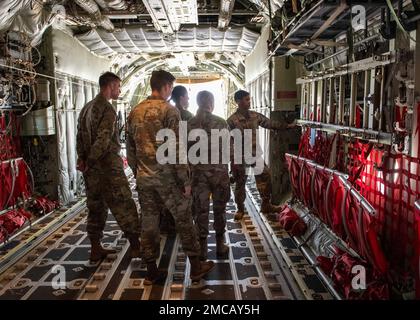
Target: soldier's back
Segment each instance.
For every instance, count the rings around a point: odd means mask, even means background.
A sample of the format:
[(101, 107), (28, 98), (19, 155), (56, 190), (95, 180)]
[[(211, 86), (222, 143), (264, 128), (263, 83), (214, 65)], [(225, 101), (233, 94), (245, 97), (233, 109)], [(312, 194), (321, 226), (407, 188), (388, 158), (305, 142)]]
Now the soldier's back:
[(133, 139), (136, 147), (136, 156), (139, 168), (138, 174), (138, 178), (145, 183), (152, 183), (160, 184), (159, 180), (170, 174), (168, 166), (160, 164), (157, 160), (156, 155), (160, 146), (165, 142), (157, 139), (159, 130), (172, 127), (171, 122), (179, 121), (179, 111), (164, 100), (148, 98), (133, 109), (130, 114), (128, 120), (128, 127), (129, 133)]
[[(91, 152), (92, 147), (100, 135), (102, 137), (111, 135), (107, 145), (106, 150), (102, 150), (102, 146), (97, 145), (96, 149), (94, 153), (98, 153), (95, 158), (98, 165), (105, 160), (112, 156), (113, 160), (119, 160), (119, 154), (121, 147), (118, 131), (118, 125), (116, 120), (117, 116), (115, 111), (107, 99), (100, 94), (98, 94), (95, 98), (86, 104), (81, 110), (78, 121), (78, 130), (80, 134), (80, 142), (78, 139), (78, 149), (83, 150), (83, 155), (88, 156)], [(108, 125), (103, 125), (104, 122)]]
[[(198, 170), (212, 172), (221, 171), (223, 172), (228, 170), (227, 164), (229, 160), (228, 154), (222, 154), (228, 151), (222, 147), (225, 142), (226, 146), (229, 142), (229, 135), (227, 121), (209, 112), (200, 110), (192, 119), (188, 121), (188, 131), (190, 132), (195, 129), (201, 129), (206, 131), (208, 139), (208, 155), (207, 164), (200, 163), (191, 166), (193, 171)], [(217, 156), (219, 161), (216, 163), (212, 163), (212, 160)], [(221, 134), (218, 138), (214, 133)], [(212, 139), (217, 139), (216, 140), (212, 145)]]

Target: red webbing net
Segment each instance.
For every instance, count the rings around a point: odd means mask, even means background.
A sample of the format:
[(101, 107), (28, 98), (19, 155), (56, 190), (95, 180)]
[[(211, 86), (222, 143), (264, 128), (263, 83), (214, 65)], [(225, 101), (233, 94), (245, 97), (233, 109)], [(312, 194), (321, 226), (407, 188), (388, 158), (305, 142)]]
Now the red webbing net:
[[(382, 248), (393, 274), (391, 278), (399, 277), (416, 278), (417, 295), (420, 299), (419, 261), (420, 253), (420, 213), (415, 208), (415, 201), (420, 200), (420, 158), (392, 152), (391, 147), (379, 147), (371, 143), (365, 143), (338, 135), (328, 135), (320, 130), (315, 134), (313, 129), (305, 128), (303, 133), (299, 149), (299, 156), (309, 159), (323, 166), (328, 165), (330, 161), (335, 164), (334, 169), (349, 175), (349, 180), (355, 188), (370, 204), (376, 211), (376, 216), (368, 221), (364, 221), (363, 228), (364, 233), (369, 233), (369, 227), (375, 231), (366, 237), (369, 241), (368, 246), (378, 246)], [(328, 224), (334, 232), (348, 242), (363, 258), (367, 258), (366, 244), (360, 241), (357, 236), (356, 212), (360, 208), (353, 198), (347, 196), (344, 209), (346, 213), (346, 223), (343, 224), (341, 204), (345, 195), (339, 181), (324, 172), (307, 169), (295, 159), (287, 158), (294, 194), (324, 222)], [(384, 271), (385, 256), (378, 256), (371, 259)], [(312, 189), (308, 187), (310, 175), (314, 176)], [(335, 138), (337, 142), (336, 150), (332, 150)], [(322, 197), (321, 193), (328, 194), (328, 198)], [(400, 122), (400, 127), (404, 126), (401, 119), (396, 120)], [(419, 111), (417, 120), (420, 124), (420, 113)], [(313, 193), (309, 200), (307, 193)]]
[(305, 159), (299, 158), (298, 159), (285, 155), (290, 169), (292, 185), (297, 192), (295, 195), (323, 221), (340, 237), (346, 241), (357, 253), (367, 261), (381, 274), (386, 274), (388, 265), (378, 239), (377, 221), (361, 203), (354, 192), (353, 193), (348, 189), (341, 178), (334, 174), (327, 172), (325, 168), (315, 167), (309, 164)]
[(15, 159), (17, 160), (0, 162), (0, 178), (1, 182), (0, 187), (0, 210), (6, 209), (7, 207), (14, 206), (17, 202), (18, 198), (26, 199), (31, 196), (32, 191), (30, 186), (28, 170), (26, 163), (21, 159)]
[(18, 158), (21, 154), (20, 131), (20, 122), (14, 114), (13, 112), (9, 114), (0, 114), (0, 161), (14, 158)]

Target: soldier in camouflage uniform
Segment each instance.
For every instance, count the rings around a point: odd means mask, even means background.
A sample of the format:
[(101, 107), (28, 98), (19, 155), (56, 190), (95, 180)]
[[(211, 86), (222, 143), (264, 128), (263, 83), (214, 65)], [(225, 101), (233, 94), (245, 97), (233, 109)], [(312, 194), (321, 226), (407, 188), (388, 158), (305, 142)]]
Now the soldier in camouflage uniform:
[[(170, 73), (161, 70), (152, 72), (151, 81), (152, 95), (133, 109), (128, 118), (127, 152), (129, 165), (136, 173), (137, 183), (142, 214), (142, 243), (144, 251), (144, 259), (147, 265), (147, 273), (144, 284), (150, 285), (166, 277), (167, 272), (157, 269), (156, 261), (160, 254), (159, 216), (162, 203), (170, 211), (175, 221), (176, 230), (180, 235), (183, 250), (189, 258), (191, 265), (190, 277), (194, 281), (198, 280), (213, 268), (213, 262), (200, 262), (199, 257), (199, 244), (196, 227), (193, 222), (191, 211), (191, 185), (188, 164), (179, 164), (178, 157), (180, 140), (178, 135), (180, 118), (178, 109), (170, 105), (167, 101), (171, 94), (175, 78)], [(164, 164), (159, 160), (160, 150), (164, 143), (176, 147), (176, 164)], [(157, 133), (162, 129), (166, 129), (175, 135), (175, 141), (171, 140), (164, 142)]]
[[(211, 145), (212, 129), (221, 130), (225, 129), (225, 133), (224, 137), (229, 145), (229, 136), (228, 126), (225, 120), (212, 114), (214, 107), (214, 95), (207, 91), (200, 91), (197, 96), (197, 102), (199, 109), (196, 116), (188, 121), (188, 132), (195, 129), (199, 129), (204, 130), (207, 134), (209, 142), (207, 163), (199, 163), (191, 166), (193, 181), (192, 185), (193, 195), (193, 203), (195, 219), (199, 229), (200, 247), (200, 260), (206, 260), (208, 248), (207, 241), (209, 230), (209, 207), (210, 195), (212, 196), (214, 217), (214, 229), (216, 233), (216, 252), (218, 256), (224, 255), (230, 251), (224, 242), (224, 236), (226, 224), (226, 204), (230, 198), (230, 187), (228, 167), (228, 157), (223, 164), (223, 149), (221, 143), (218, 150), (212, 150)], [(219, 164), (212, 164), (211, 157), (216, 155), (212, 153), (218, 153)]]
[[(244, 129), (249, 129), (253, 130), (252, 139), (252, 147), (255, 151), (257, 144), (255, 132), (260, 126), (267, 129), (284, 130), (295, 127), (295, 124), (288, 124), (277, 121), (273, 121), (261, 114), (250, 110), (250, 96), (248, 92), (241, 90), (235, 93), (235, 101), (238, 105), (237, 111), (227, 119), (230, 130), (237, 129), (241, 131), (243, 136)], [(235, 220), (241, 220), (245, 212), (244, 203), (246, 195), (245, 192), (245, 186), (247, 178), (246, 172), (247, 166), (244, 164), (234, 164), (232, 160), (231, 168), (233, 177), (236, 183), (235, 190), (235, 200), (237, 207), (237, 211), (235, 215)], [(264, 169), (262, 173), (255, 176), (258, 191), (262, 199), (261, 212), (266, 213), (278, 211), (280, 207), (271, 204), (271, 195), (272, 191), (271, 184), (271, 176), (269, 168), (264, 163)]]
[[(187, 110), (189, 105), (189, 98), (187, 89), (183, 86), (178, 85), (174, 88), (171, 95), (171, 98), (180, 112), (180, 116), (182, 121), (188, 121), (193, 117), (192, 113)], [(175, 233), (175, 223), (173, 218), (171, 214), (168, 209), (164, 208), (162, 211), (161, 215), (160, 228), (161, 232), (166, 233), (170, 235)]]
[(193, 114), (187, 110), (189, 105), (189, 98), (187, 89), (183, 86), (179, 85), (180, 86), (177, 86), (173, 89), (171, 99), (175, 102), (175, 106), (177, 107), (180, 112), (181, 119), (182, 121), (186, 121), (190, 120), (193, 116)]
[(83, 172), (86, 188), (88, 213), (87, 226), (88, 235), (91, 242), (91, 250), (90, 261), (93, 263), (106, 257), (106, 255), (115, 251), (104, 249), (101, 245), (101, 241), (108, 214), (109, 207), (120, 227), (130, 241), (132, 257), (140, 257), (140, 244), (139, 239), (140, 231), (139, 218), (136, 206), (134, 202), (127, 178), (124, 171), (122, 159), (119, 154), (121, 148), (118, 134), (117, 115), (109, 100), (119, 98), (121, 80), (115, 74), (108, 72), (99, 77), (100, 92), (97, 96), (82, 109), (78, 121), (77, 143), (78, 163), (78, 169)]

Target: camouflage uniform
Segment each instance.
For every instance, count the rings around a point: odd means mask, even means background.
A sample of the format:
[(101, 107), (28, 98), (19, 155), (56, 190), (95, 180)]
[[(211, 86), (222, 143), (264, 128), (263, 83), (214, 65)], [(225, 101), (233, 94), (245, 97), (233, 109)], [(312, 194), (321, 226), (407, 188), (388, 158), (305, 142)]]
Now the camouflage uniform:
[[(287, 124), (282, 122), (271, 120), (263, 115), (254, 111), (248, 110), (243, 110), (238, 108), (236, 112), (228, 118), (227, 122), (229, 126), (230, 130), (239, 129), (243, 135), (244, 129), (253, 129), (252, 140), (252, 150), (255, 151), (257, 144), (255, 132), (260, 126), (267, 129), (283, 130), (287, 129)], [(232, 166), (232, 171), (233, 177), (236, 183), (235, 192), (235, 201), (239, 211), (244, 211), (244, 203), (246, 195), (245, 192), (245, 186), (247, 178), (246, 171), (246, 164)], [(271, 185), (271, 176), (269, 168), (264, 163), (264, 171), (259, 175), (255, 175), (256, 182), (258, 191), (259, 191), (263, 203), (270, 203), (272, 190)]]
[(127, 237), (135, 236), (140, 234), (139, 218), (136, 206), (124, 170), (122, 159), (119, 154), (121, 148), (118, 135), (117, 116), (113, 107), (100, 93), (82, 109), (78, 121), (77, 144), (77, 151), (79, 159), (84, 161), (89, 169), (83, 174), (86, 186), (88, 214), (87, 227), (88, 236), (92, 239), (102, 239), (109, 207), (117, 222)]
[[(191, 166), (193, 178), (192, 188), (193, 192), (193, 201), (195, 220), (198, 226), (200, 239), (207, 239), (209, 228), (209, 202), (210, 194), (212, 194), (214, 218), (214, 229), (216, 233), (216, 237), (223, 237), (225, 232), (226, 220), (226, 204), (230, 198), (230, 186), (228, 170), (228, 164), (211, 164), (210, 151), (209, 153), (209, 164), (197, 164)], [(209, 145), (211, 142), (211, 129), (228, 129), (226, 121), (221, 118), (214, 115), (207, 111), (199, 110), (198, 114), (188, 122), (188, 131), (195, 129), (202, 129), (207, 132), (209, 139)], [(222, 159), (222, 148), (219, 151), (219, 160)], [(229, 143), (229, 137), (227, 133), (226, 138)], [(207, 149), (211, 151), (211, 146)]]
[[(169, 234), (173, 233), (175, 230), (175, 222), (169, 210), (165, 208), (164, 208), (161, 213), (160, 225), (160, 229), (162, 232), (166, 232)], [(186, 121), (190, 120), (193, 116), (194, 115), (190, 112), (180, 107), (179, 108), (177, 107), (180, 113), (180, 116), (182, 121)]]
[[(129, 116), (128, 121), (127, 153), (129, 165), (136, 174), (137, 183), (142, 213), (142, 234), (141, 234), (145, 263), (153, 263), (158, 259), (160, 252), (159, 216), (162, 203), (170, 211), (175, 221), (176, 229), (180, 236), (184, 252), (190, 257), (197, 257), (199, 253), (197, 231), (194, 225), (191, 212), (191, 197), (186, 198), (183, 193), (185, 186), (191, 185), (188, 164), (158, 164), (155, 153), (163, 141), (156, 141), (158, 131), (165, 128), (173, 130), (178, 135), (180, 117), (178, 109), (172, 106), (164, 100), (154, 99), (150, 97), (133, 109)], [(177, 155), (179, 138), (177, 140)]]
[(187, 110), (186, 110), (182, 108), (178, 108), (178, 109), (180, 112), (180, 116), (182, 121), (188, 121), (194, 117), (192, 113)]

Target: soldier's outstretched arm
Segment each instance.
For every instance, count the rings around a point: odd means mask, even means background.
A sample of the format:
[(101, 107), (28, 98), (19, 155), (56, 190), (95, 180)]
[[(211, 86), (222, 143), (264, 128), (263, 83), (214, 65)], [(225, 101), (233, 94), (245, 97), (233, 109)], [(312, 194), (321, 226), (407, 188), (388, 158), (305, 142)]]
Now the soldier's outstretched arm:
[(258, 121), (260, 126), (267, 129), (281, 130), (285, 130), (289, 128), (289, 126), (287, 123), (280, 121), (272, 120), (263, 115), (259, 113), (258, 114)]
[(106, 108), (103, 116), (98, 126), (96, 139), (94, 143), (91, 147), (87, 160), (88, 165), (90, 166), (95, 163), (99, 160), (105, 155), (108, 150), (111, 140), (113, 134), (115, 129), (116, 113), (110, 108)]

